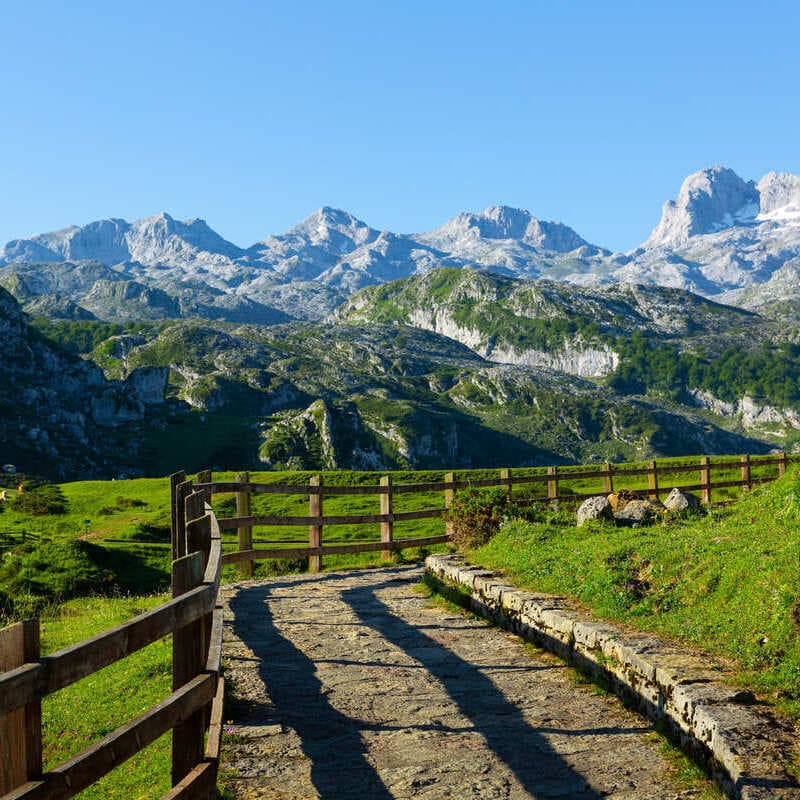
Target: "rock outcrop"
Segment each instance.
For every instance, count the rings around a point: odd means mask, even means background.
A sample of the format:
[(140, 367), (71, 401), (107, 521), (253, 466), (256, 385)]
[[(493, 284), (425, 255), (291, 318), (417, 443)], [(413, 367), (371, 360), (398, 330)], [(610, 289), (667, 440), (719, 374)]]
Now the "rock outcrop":
[(582, 526), (586, 521), (593, 520), (614, 520), (614, 514), (610, 502), (605, 496), (598, 496), (585, 499), (578, 509), (576, 515), (576, 522), (578, 527)]
[(664, 501), (664, 508), (671, 512), (695, 511), (701, 509), (701, 502), (697, 496), (688, 492), (684, 492), (676, 487), (672, 489), (668, 496)]

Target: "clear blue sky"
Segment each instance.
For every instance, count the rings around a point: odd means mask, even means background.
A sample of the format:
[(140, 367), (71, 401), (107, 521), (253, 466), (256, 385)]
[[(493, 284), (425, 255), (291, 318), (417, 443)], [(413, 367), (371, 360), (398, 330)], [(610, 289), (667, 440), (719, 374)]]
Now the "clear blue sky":
[(372, 2), (48, 2), (5, 0), (1, 8), (0, 241), (111, 216), (132, 219), (165, 209), (178, 218), (201, 217), (226, 238), (244, 246), (289, 227), (323, 204), (345, 208), (374, 226), (401, 232), (429, 230), (458, 212), (501, 203), (527, 208), (541, 218), (562, 220), (591, 241), (615, 249), (629, 249), (644, 239), (657, 221), (663, 201), (675, 195), (685, 174), (719, 162), (752, 179), (770, 170), (800, 172), (800, 13), (795, 2), (694, 2), (688, 3), (428, 0), (387, 3)]

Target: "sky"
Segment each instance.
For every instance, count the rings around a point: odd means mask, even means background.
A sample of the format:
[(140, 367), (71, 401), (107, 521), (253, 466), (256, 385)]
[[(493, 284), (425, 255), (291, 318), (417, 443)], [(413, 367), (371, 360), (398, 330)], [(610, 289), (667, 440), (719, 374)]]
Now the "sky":
[(676, 195), (684, 176), (704, 167), (722, 163), (749, 180), (771, 170), (800, 173), (799, 3), (793, 2), (571, 2), (439, 0), (395, 2), (201, 2), (49, 2), (1, 0), (0, 242), (107, 217), (137, 218), (164, 210), (180, 219), (199, 217), (240, 247), (285, 230), (324, 204), (346, 209), (374, 227), (399, 232), (428, 231), (458, 213), (501, 203), (528, 209), (539, 218), (563, 221), (593, 243), (624, 252), (643, 241), (658, 221), (662, 203)]

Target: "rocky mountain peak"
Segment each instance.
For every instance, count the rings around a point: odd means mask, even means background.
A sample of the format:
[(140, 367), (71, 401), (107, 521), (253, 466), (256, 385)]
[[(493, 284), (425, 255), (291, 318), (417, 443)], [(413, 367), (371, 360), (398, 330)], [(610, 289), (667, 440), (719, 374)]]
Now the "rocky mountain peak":
[(147, 264), (161, 262), (169, 264), (179, 264), (181, 258), (191, 261), (204, 254), (233, 258), (241, 256), (244, 251), (222, 237), (210, 228), (204, 220), (195, 218), (180, 222), (164, 211), (138, 220), (131, 224), (127, 238), (131, 259)]
[(588, 243), (574, 231), (567, 226), (557, 222), (539, 220), (526, 210), (502, 205), (495, 205), (487, 208), (481, 213), (463, 213), (456, 216), (437, 229), (419, 237), (422, 241), (428, 241), (442, 247), (457, 247), (459, 243), (481, 240), (510, 241), (520, 242), (534, 247), (557, 252), (568, 252)]
[(183, 266), (198, 261), (215, 261), (240, 257), (244, 251), (221, 237), (199, 218), (180, 222), (164, 212), (128, 223), (125, 219), (108, 219), (96, 221), (83, 226), (75, 226), (35, 236), (29, 239), (10, 241), (0, 252), (0, 264), (43, 262), (68, 262), (97, 261), (107, 266), (134, 260), (147, 265), (166, 264), (172, 266)]
[[(348, 252), (356, 247), (373, 240), (377, 237), (378, 232), (362, 221), (348, 212), (330, 207), (324, 206), (313, 213), (287, 232), (286, 236), (293, 237), (299, 237), (314, 245), (331, 248), (340, 252)], [(344, 245), (347, 250), (341, 250)]]
[[(284, 257), (288, 255), (297, 255), (302, 248), (309, 247), (316, 248), (330, 256), (342, 256), (352, 252), (363, 245), (375, 241), (380, 233), (346, 211), (328, 206), (324, 206), (308, 216), (301, 222), (279, 236), (269, 236), (251, 249), (269, 258), (271, 253)], [(318, 274), (320, 270), (313, 270)]]
[(59, 262), (64, 261), (98, 260), (108, 264), (119, 263), (127, 258), (127, 248), (125, 238), (130, 226), (124, 219), (112, 218), (93, 222), (83, 226), (74, 226), (38, 235), (28, 239), (10, 241), (0, 252), (0, 263), (17, 263), (39, 261)]
[(691, 174), (684, 181), (676, 199), (668, 201), (663, 206), (661, 220), (643, 246), (649, 248), (664, 246), (679, 246), (695, 235), (715, 232), (756, 217), (759, 209), (759, 193), (753, 181), (745, 181), (732, 170), (721, 166), (714, 166)]
[(800, 222), (800, 176), (787, 173), (780, 173), (770, 172), (763, 176), (757, 185), (760, 201), (760, 210), (759, 219), (769, 219), (786, 221), (793, 220)]

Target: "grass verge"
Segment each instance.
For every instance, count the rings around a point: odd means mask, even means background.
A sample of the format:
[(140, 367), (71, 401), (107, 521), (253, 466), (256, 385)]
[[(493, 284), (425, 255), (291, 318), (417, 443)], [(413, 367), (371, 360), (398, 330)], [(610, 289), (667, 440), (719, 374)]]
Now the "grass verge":
[(484, 566), (503, 570), (518, 586), (576, 597), (597, 616), (670, 637), (723, 658), (732, 666), (732, 680), (750, 688), (794, 718), (800, 720), (800, 640), (798, 636), (800, 583), (800, 480), (794, 471), (778, 481), (755, 489), (734, 504), (714, 510), (704, 518), (685, 517), (643, 528), (618, 528), (603, 522), (575, 528), (573, 514), (544, 511), (532, 521), (509, 520), (489, 543), (471, 553), (471, 558)]

